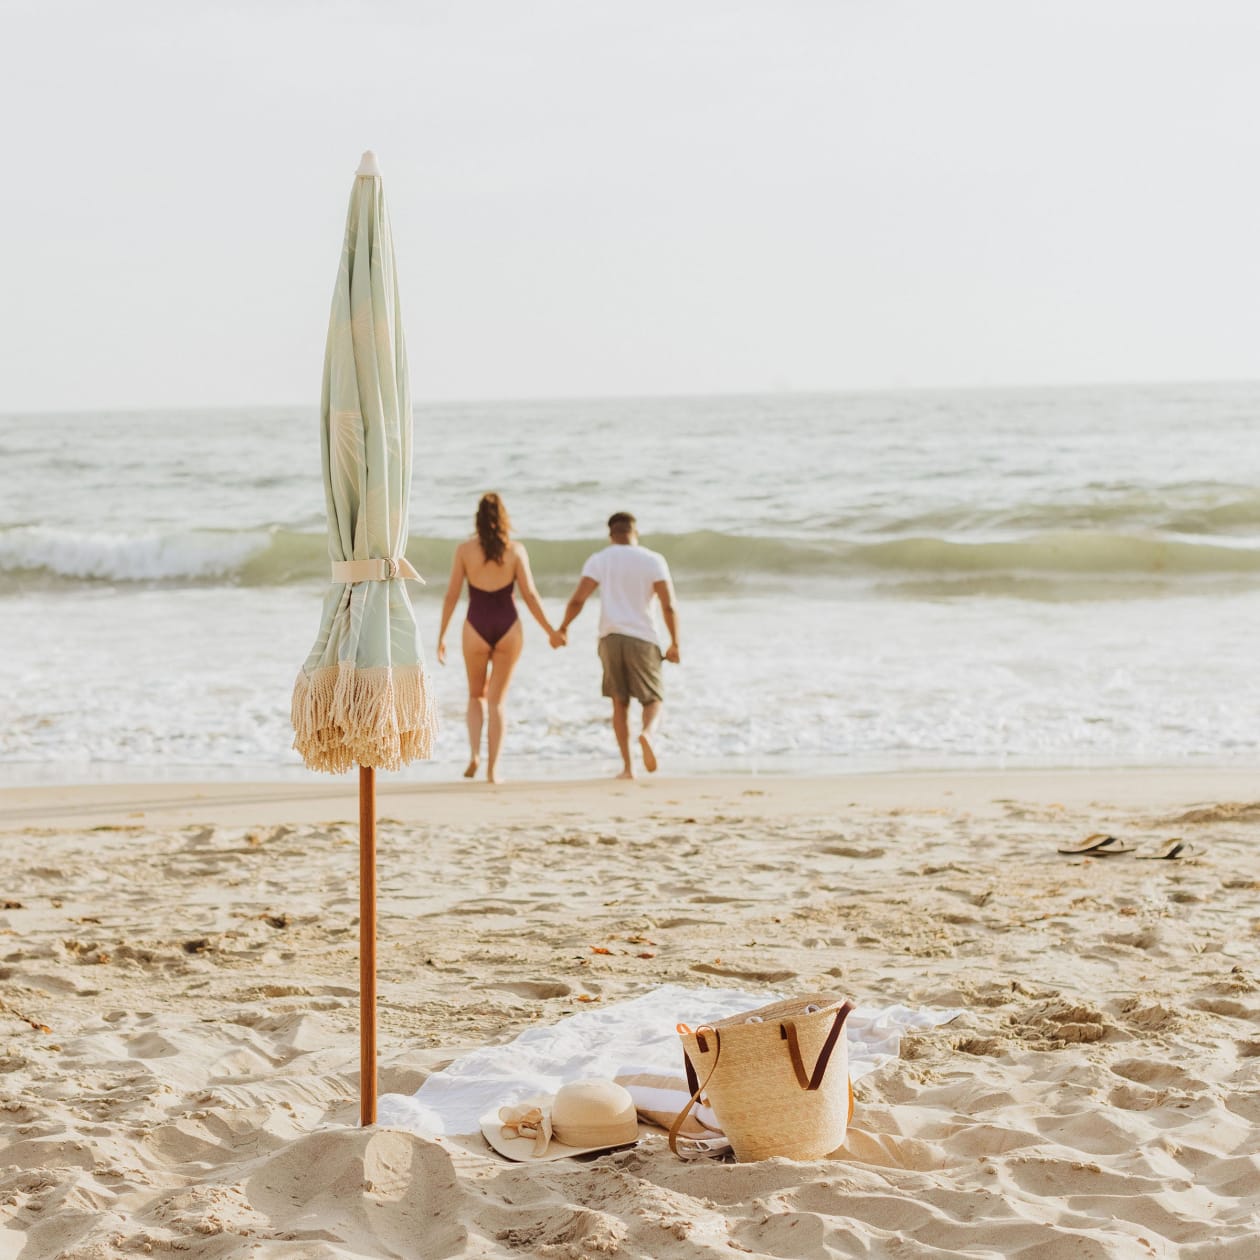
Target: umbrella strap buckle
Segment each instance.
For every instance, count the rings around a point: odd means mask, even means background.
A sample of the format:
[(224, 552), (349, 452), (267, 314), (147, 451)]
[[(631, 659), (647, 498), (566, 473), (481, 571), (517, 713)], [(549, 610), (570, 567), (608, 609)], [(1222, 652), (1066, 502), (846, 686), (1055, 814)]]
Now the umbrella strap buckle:
[(405, 557), (379, 557), (375, 558), (332, 562), (330, 578), (335, 583), (355, 584), (368, 581), (392, 581), (400, 579), (424, 582)]

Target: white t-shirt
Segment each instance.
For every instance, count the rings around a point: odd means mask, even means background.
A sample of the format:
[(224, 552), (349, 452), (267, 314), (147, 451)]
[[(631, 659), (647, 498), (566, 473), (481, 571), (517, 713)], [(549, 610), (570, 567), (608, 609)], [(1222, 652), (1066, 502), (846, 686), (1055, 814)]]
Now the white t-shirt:
[(654, 582), (670, 580), (670, 572), (663, 556), (637, 544), (612, 544), (588, 558), (581, 575), (598, 582), (601, 602), (599, 638), (614, 633), (658, 643), (658, 632), (652, 616), (652, 603), (655, 597)]

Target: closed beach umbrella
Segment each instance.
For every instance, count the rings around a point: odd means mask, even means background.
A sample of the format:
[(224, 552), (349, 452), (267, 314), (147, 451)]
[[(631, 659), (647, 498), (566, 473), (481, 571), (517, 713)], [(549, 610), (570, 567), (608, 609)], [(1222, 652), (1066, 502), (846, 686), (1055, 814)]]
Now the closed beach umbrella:
[(375, 977), (375, 769), (395, 770), (412, 760), (430, 757), (437, 719), (406, 579), (419, 579), (405, 557), (410, 493), (413, 424), (393, 246), (377, 161), (368, 151), (356, 173), (329, 322), (321, 410), (322, 452), (331, 574), (318, 636), (295, 684), (292, 702), (294, 745), (309, 768), (337, 774), (359, 766), (361, 877), (361, 978), (362, 1123), (374, 1123), (376, 1114)]

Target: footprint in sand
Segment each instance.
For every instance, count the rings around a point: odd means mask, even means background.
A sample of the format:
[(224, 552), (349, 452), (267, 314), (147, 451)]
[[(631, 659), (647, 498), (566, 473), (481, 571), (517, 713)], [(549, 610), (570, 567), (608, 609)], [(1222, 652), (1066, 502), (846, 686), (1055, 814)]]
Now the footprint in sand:
[(783, 982), (795, 978), (798, 974), (795, 970), (748, 967), (744, 968), (716, 963), (698, 963), (692, 965), (691, 970), (699, 973), (769, 983)]
[(516, 915), (518, 905), (527, 903), (518, 903), (499, 900), (465, 902), (443, 911), (445, 914), (465, 916), (482, 915)]
[(310, 997), (322, 996), (327, 997), (353, 997), (359, 995), (357, 987), (328, 984), (305, 986), (293, 984), (267, 984), (242, 990), (232, 994), (228, 1000), (235, 1002), (253, 1002), (263, 998)]
[(1190, 1003), (1195, 1009), (1215, 1015), (1255, 1022), (1258, 1012), (1250, 1006), (1239, 1001), (1227, 998), (1199, 998)]
[(1224, 977), (1210, 986), (1217, 992), (1226, 994), (1247, 993), (1260, 991), (1260, 984), (1243, 966), (1235, 964)]
[(130, 1058), (144, 1060), (174, 1056), (186, 1049), (157, 1031), (146, 1031), (129, 1038), (125, 1041), (126, 1052)]
[(1102, 934), (1102, 940), (1110, 945), (1119, 945), (1145, 951), (1151, 951), (1161, 943), (1163, 934), (1157, 925), (1149, 925), (1132, 932), (1106, 933)]
[[(1109, 1065), (1109, 1071), (1127, 1081), (1155, 1087), (1185, 1087), (1189, 1082), (1183, 1067), (1180, 1063), (1135, 1058), (1115, 1061)], [(1193, 1086), (1197, 1088), (1202, 1085), (1202, 1081), (1194, 1081)]]
[(1055, 1049), (1069, 1045), (1093, 1043), (1104, 1040), (1113, 1026), (1102, 1012), (1091, 1007), (1058, 1000), (1042, 1004), (1028, 1012), (1023, 1018), (1012, 1017), (1014, 1035), (1038, 1048)]
[(954, 1040), (954, 1048), (960, 1052), (976, 1056), (995, 1056), (1003, 1054), (1007, 1049), (1009, 1044), (1005, 1039), (998, 1037), (967, 1037)]
[(557, 981), (521, 981), (502, 984), (479, 985), (478, 988), (505, 992), (527, 999), (543, 999), (570, 997), (573, 991), (570, 985)]

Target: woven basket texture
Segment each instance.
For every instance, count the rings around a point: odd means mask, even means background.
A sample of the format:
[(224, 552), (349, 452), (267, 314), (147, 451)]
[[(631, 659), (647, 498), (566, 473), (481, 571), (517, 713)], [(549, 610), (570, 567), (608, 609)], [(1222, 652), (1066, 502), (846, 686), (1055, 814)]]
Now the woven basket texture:
[[(795, 1024), (805, 1072), (811, 1074), (844, 999), (832, 995), (805, 994), (732, 1017), (679, 1036), (700, 1082), (709, 1081), (703, 1090), (740, 1162), (749, 1162), (777, 1156), (806, 1161), (823, 1157), (843, 1145), (849, 1114), (849, 1077), (846, 1039), (842, 1031), (818, 1090), (801, 1089), (782, 1030), (788, 1021)], [(810, 1004), (820, 1009), (806, 1014)], [(747, 1022), (756, 1015), (761, 1022)], [(707, 1050), (699, 1048), (703, 1037)]]

